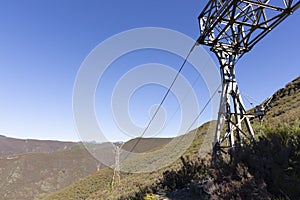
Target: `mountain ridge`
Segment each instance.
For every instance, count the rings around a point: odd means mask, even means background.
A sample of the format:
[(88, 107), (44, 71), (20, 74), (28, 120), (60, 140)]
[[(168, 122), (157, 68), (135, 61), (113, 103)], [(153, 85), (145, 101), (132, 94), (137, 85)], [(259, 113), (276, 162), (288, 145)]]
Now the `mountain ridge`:
[(52, 152), (71, 149), (74, 146), (79, 144), (80, 143), (72, 142), (64, 142), (52, 140), (46, 140), (26, 139), (21, 139), (9, 137), (0, 137), (0, 157), (3, 156), (13, 155), (18, 154), (34, 152), (38, 153), (39, 152)]

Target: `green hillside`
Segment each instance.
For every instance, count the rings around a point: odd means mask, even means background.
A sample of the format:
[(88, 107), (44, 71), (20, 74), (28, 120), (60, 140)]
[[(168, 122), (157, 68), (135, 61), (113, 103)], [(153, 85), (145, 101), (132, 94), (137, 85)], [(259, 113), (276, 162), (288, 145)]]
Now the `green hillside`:
[(131, 150), (136, 153), (141, 153), (146, 152), (158, 147), (168, 144), (172, 139), (173, 138), (136, 138), (131, 140), (130, 140), (123, 145), (125, 146), (122, 147), (124, 150), (131, 151)]
[(92, 173), (97, 172), (97, 167), (101, 168), (102, 166), (98, 160), (94, 159), (85, 149), (75, 148), (71, 150), (43, 153), (28, 153), (5, 157), (0, 158), (0, 199), (7, 200), (15, 199), (30, 200), (41, 197), (65, 187), (76, 182)]
[[(257, 119), (252, 121), (256, 132), (259, 133), (257, 143), (243, 146), (237, 151), (232, 153), (232, 163), (226, 160), (220, 159), (209, 172), (206, 170), (210, 165), (204, 161), (199, 161), (199, 149), (206, 135), (214, 135), (214, 130), (213, 126), (208, 130), (209, 123), (208, 123), (197, 129), (196, 136), (192, 143), (182, 157), (190, 159), (179, 159), (171, 165), (163, 168), (154, 172), (137, 174), (133, 173), (121, 173), (121, 183), (113, 187), (110, 185), (114, 171), (106, 168), (84, 179), (45, 198), (46, 200), (73, 199), (141, 199), (143, 195), (145, 199), (157, 199), (160, 193), (166, 193), (174, 199), (193, 199), (190, 193), (200, 185), (196, 184), (203, 184), (205, 189), (205, 193), (210, 195), (214, 199), (271, 199), (275, 198), (280, 199), (296, 199), (299, 197), (297, 191), (300, 191), (299, 182), (300, 172), (299, 168), (300, 160), (300, 130), (299, 126), (300, 116), (300, 88), (300, 76), (284, 88), (277, 91), (273, 96), (267, 109), (267, 113), (262, 124), (259, 123)], [(146, 167), (151, 164), (145, 153), (140, 156), (133, 157), (123, 164), (126, 166)], [(157, 151), (165, 146), (156, 148)], [(172, 151), (165, 151), (171, 155)], [(186, 136), (181, 136), (180, 140)], [(152, 193), (156, 193), (155, 197)], [(199, 199), (199, 196), (194, 198)]]
[(265, 119), (263, 123), (263, 124), (273, 126), (300, 126), (300, 77), (297, 77), (296, 79), (289, 83), (283, 88), (276, 91), (274, 95), (270, 98), (272, 98), (267, 109), (267, 111)]
[[(134, 194), (142, 189), (155, 183), (163, 176), (163, 172), (167, 170), (180, 168), (181, 164), (179, 157), (171, 166), (167, 166), (157, 171), (149, 173), (121, 173), (121, 183), (118, 185), (112, 188), (110, 184), (112, 179), (113, 174), (113, 170), (107, 168), (102, 170), (97, 173), (86, 178), (76, 183), (45, 198), (46, 200), (73, 199), (117, 199), (125, 196), (129, 196)], [(195, 138), (190, 146), (184, 154), (184, 156), (197, 157), (199, 153), (199, 148), (201, 144), (203, 139), (207, 132), (213, 132), (215, 125), (212, 121), (212, 127), (210, 123), (205, 124), (199, 128), (194, 132), (180, 137), (176, 140), (182, 141), (188, 138), (192, 134), (196, 133)], [(143, 167), (147, 167), (147, 163), (150, 159), (147, 159), (148, 154), (143, 154), (130, 159), (123, 164), (126, 165), (132, 165), (138, 168)], [(158, 152), (162, 147), (153, 150)], [(169, 151), (164, 152), (171, 154)]]

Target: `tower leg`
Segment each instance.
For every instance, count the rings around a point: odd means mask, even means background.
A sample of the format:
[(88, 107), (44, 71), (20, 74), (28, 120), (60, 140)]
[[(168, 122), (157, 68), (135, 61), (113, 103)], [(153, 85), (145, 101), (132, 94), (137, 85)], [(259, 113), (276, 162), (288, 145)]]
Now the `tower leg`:
[[(226, 65), (221, 68), (221, 76), (223, 80), (222, 93), (218, 117), (216, 129), (215, 142), (215, 146), (214, 151), (225, 149), (229, 149), (238, 145), (242, 145), (244, 136), (248, 138), (253, 139), (254, 133), (250, 123), (249, 117), (246, 113), (246, 110), (243, 103), (238, 87), (235, 77), (235, 72), (233, 66), (229, 67)], [(222, 130), (222, 122), (225, 121), (225, 131)], [(243, 130), (244, 127), (247, 130)], [(221, 133), (224, 132), (224, 134)]]

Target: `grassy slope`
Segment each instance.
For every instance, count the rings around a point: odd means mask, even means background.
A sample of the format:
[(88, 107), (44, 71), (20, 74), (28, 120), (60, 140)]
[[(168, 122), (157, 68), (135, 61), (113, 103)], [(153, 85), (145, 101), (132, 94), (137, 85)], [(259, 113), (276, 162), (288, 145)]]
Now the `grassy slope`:
[[(267, 126), (271, 127), (276, 128), (276, 126), (300, 126), (300, 77), (298, 77), (284, 87), (275, 92), (270, 103), (267, 108), (267, 112), (262, 124), (263, 126)], [(256, 120), (254, 127), (259, 128), (260, 124), (259, 126)]]
[[(81, 199), (117, 199), (122, 196), (126, 196), (134, 193), (140, 190), (140, 188), (154, 184), (162, 175), (165, 170), (170, 168), (174, 169), (179, 168), (180, 164), (180, 160), (176, 160), (171, 166), (167, 166), (157, 171), (149, 173), (122, 173), (121, 178), (121, 184), (111, 189), (110, 184), (114, 172), (110, 169), (106, 168), (93, 175), (90, 176), (76, 183), (53, 194), (45, 198), (46, 200)], [(188, 156), (192, 157), (198, 155), (201, 144), (209, 126), (209, 122), (199, 128), (192, 143), (184, 154), (184, 156)], [(151, 155), (143, 154), (133, 158), (124, 163), (125, 166), (135, 166), (138, 168), (147, 167), (152, 164), (147, 164), (151, 158)], [(183, 137), (179, 137), (178, 141), (182, 141), (187, 138)], [(159, 151), (161, 147), (151, 151), (154, 152)], [(168, 148), (165, 153), (170, 153)]]
[[(177, 161), (170, 166), (169, 166), (152, 173), (134, 174), (122, 174), (122, 179), (121, 184), (111, 190), (109, 186), (113, 172), (109, 169), (105, 169), (78, 182), (46, 198), (47, 200), (62, 199), (117, 199), (122, 196), (126, 196), (132, 194), (137, 191), (146, 186), (154, 183), (161, 177), (163, 172), (167, 169), (179, 167), (179, 161)], [(295, 126), (299, 126), (300, 116), (300, 76), (297, 79), (286, 85), (286, 87), (277, 91), (273, 97), (274, 97), (269, 105), (268, 111), (263, 123), (263, 126), (278, 126), (282, 125)], [(207, 129), (207, 123), (204, 127), (200, 127), (194, 141), (184, 155), (192, 157), (198, 156), (201, 143)], [(145, 155), (141, 157), (136, 157), (132, 164), (140, 165), (146, 162)], [(254, 122), (254, 126), (258, 129), (262, 127), (255, 119)]]
[[(172, 139), (173, 138), (145, 138), (139, 139), (141, 138), (135, 138), (137, 139), (133, 139), (125, 143), (123, 147), (124, 150), (130, 151), (133, 149), (133, 152), (139, 153), (144, 152), (146, 152), (158, 147), (168, 144)], [(134, 149), (132, 148), (134, 147)]]
[(100, 163), (90, 155), (85, 149), (79, 148), (75, 148), (67, 151), (60, 151), (48, 153), (30, 153), (6, 157), (2, 157), (0, 160), (0, 199), (20, 199), (25, 200), (34, 199), (34, 197), (41, 196), (51, 193), (76, 182), (92, 173), (97, 171), (97, 165)]
[[(20, 199), (24, 200), (37, 198), (38, 199), (72, 184), (89, 175), (96, 172), (98, 168), (103, 168), (103, 165), (98, 162), (83, 146), (81, 143), (64, 142), (56, 141), (32, 140), (27, 140), (11, 138), (3, 136), (0, 139), (0, 199)], [(135, 149), (139, 152), (143, 152), (166, 143), (171, 139), (147, 139), (148, 143), (143, 140)], [(97, 149), (106, 155), (111, 156), (113, 151), (111, 148), (111, 144), (102, 144), (97, 146)], [(124, 145), (126, 148), (130, 148), (137, 141), (133, 140)]]

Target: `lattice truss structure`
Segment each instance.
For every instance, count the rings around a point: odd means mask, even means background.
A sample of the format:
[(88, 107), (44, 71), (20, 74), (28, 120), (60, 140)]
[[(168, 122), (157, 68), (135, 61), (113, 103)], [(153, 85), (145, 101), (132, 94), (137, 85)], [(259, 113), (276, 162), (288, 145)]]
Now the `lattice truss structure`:
[(120, 168), (120, 156), (122, 148), (125, 143), (121, 142), (117, 142), (113, 144), (115, 156), (115, 160), (114, 171), (112, 179), (111, 186), (113, 188), (116, 186), (114, 185), (119, 185), (121, 183)]
[[(300, 0), (296, 1), (290, 0), (210, 0), (198, 18), (200, 27), (200, 36), (197, 43), (209, 46), (211, 51), (215, 53), (219, 61), (221, 76), (223, 81), (222, 88), (222, 93), (215, 140), (215, 149), (230, 148), (242, 143), (245, 137), (253, 139), (254, 133), (249, 120), (249, 116), (246, 112), (238, 87), (236, 80), (234, 67), (239, 58), (252, 49), (255, 44), (259, 41), (296, 10), (300, 7)], [(225, 119), (226, 131), (223, 133), (221, 126)]]

